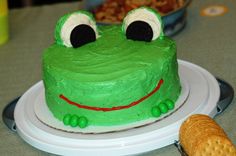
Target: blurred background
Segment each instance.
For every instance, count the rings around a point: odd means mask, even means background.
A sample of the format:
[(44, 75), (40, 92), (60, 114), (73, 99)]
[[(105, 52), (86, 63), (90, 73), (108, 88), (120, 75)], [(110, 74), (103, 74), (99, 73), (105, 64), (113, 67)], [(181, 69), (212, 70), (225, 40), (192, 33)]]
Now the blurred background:
[(78, 0), (8, 0), (8, 4), (10, 9), (13, 8), (18, 8), (30, 6), (34, 6), (46, 4), (51, 4), (63, 2), (71, 2), (80, 1)]

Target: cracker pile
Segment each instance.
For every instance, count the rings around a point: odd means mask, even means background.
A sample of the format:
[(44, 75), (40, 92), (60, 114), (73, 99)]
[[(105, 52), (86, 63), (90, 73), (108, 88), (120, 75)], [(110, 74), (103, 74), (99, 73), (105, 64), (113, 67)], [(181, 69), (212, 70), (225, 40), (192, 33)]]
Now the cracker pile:
[(236, 148), (227, 136), (223, 129), (212, 119), (209, 116), (205, 115), (198, 114), (190, 116), (181, 126), (180, 129), (180, 142), (184, 149), (186, 153), (190, 156), (236, 156)]

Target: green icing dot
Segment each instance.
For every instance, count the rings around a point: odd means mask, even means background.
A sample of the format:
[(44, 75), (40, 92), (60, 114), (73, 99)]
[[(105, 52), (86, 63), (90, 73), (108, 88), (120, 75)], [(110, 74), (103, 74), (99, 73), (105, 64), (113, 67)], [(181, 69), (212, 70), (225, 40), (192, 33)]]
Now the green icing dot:
[(71, 115), (70, 114), (66, 114), (63, 119), (64, 126), (65, 125), (69, 125), (70, 123)]
[(88, 123), (88, 121), (86, 117), (82, 116), (81, 118), (80, 116), (78, 123), (80, 128), (84, 128), (87, 127)]
[(161, 111), (158, 106), (154, 106), (151, 110), (152, 115), (155, 117), (159, 117), (161, 115)]
[(168, 100), (165, 101), (166, 104), (169, 110), (175, 109), (174, 108), (174, 102), (173, 101), (168, 99)]
[(168, 108), (166, 104), (164, 103), (160, 103), (159, 106), (161, 113), (167, 113), (168, 112)]
[(73, 115), (70, 120), (70, 123), (71, 127), (77, 127), (79, 123), (79, 117), (77, 115)]

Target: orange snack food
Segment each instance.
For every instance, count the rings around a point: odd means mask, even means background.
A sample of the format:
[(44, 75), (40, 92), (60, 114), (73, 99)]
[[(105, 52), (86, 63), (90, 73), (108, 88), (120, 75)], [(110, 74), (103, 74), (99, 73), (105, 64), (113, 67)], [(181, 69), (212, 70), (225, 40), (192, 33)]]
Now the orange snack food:
[(185, 121), (183, 123), (180, 128), (180, 134), (179, 136), (180, 142), (186, 153), (190, 156), (211, 156), (209, 155), (216, 156), (236, 156), (236, 148), (227, 136), (223, 129), (216, 123), (213, 119), (206, 115), (197, 114), (191, 116)]
[(164, 15), (181, 7), (184, 5), (184, 0), (107, 0), (100, 6), (94, 11), (96, 20), (100, 22), (111, 23), (120, 23), (123, 19), (126, 14), (131, 10), (142, 6), (146, 6), (152, 8), (156, 10), (162, 15)]

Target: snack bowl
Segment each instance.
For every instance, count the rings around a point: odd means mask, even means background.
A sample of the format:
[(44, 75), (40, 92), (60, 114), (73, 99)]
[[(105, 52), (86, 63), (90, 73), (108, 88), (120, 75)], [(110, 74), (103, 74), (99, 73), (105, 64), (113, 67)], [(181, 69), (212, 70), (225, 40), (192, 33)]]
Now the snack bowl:
[[(187, 14), (187, 8), (189, 5), (191, 1), (192, 0), (185, 0), (185, 1), (182, 7), (180, 7), (163, 15), (162, 18), (164, 25), (164, 31), (167, 36), (172, 36), (176, 34), (181, 31), (185, 27), (187, 19), (186, 20)], [(93, 14), (95, 10), (106, 1), (104, 0), (85, 0), (84, 3), (84, 9), (92, 12)], [(120, 24), (121, 23), (106, 22), (102, 22), (98, 21), (100, 22), (96, 22), (100, 25)]]

